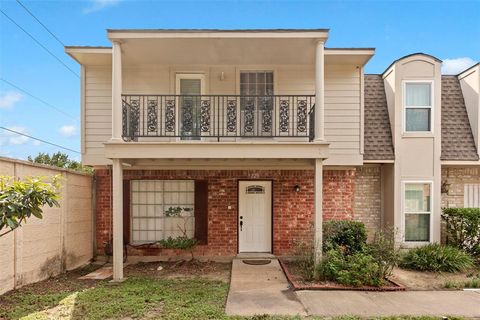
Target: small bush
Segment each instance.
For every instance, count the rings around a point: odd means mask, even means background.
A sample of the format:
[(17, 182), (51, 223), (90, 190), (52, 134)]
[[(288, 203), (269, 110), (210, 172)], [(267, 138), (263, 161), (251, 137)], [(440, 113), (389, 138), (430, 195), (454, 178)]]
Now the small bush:
[(337, 220), (335, 221), (328, 221), (323, 224), (323, 251), (326, 252), (337, 249), (339, 247), (345, 248), (344, 249), (347, 255), (348, 254), (362, 251), (365, 246), (367, 238), (367, 233), (364, 224), (360, 222), (343, 220)]
[(450, 245), (464, 250), (476, 257), (480, 260), (480, 208), (444, 208), (442, 214), (442, 219), (446, 222), (447, 242)]
[(195, 239), (182, 236), (180, 236), (175, 238), (169, 237), (166, 239), (159, 240), (158, 243), (160, 247), (168, 249), (181, 249), (185, 250), (192, 249), (197, 245), (197, 240)]
[(367, 252), (372, 256), (374, 260), (379, 266), (379, 270), (382, 279), (389, 277), (392, 273), (393, 269), (397, 266), (400, 260), (400, 255), (399, 250), (395, 246), (395, 233), (391, 230), (387, 230), (385, 231), (380, 231), (376, 232), (373, 241), (367, 245)]
[(473, 266), (473, 259), (469, 254), (457, 248), (449, 246), (444, 246), (437, 244), (431, 244), (409, 250), (404, 256), (400, 265), (405, 268), (422, 271), (445, 272), (454, 272), (463, 271)]
[(344, 255), (340, 249), (329, 251), (326, 256), (320, 267), (320, 272), (326, 280), (332, 280), (344, 285), (357, 286), (367, 285), (372, 286), (381, 286), (384, 282), (380, 266), (373, 257), (367, 254), (359, 252), (351, 255)]

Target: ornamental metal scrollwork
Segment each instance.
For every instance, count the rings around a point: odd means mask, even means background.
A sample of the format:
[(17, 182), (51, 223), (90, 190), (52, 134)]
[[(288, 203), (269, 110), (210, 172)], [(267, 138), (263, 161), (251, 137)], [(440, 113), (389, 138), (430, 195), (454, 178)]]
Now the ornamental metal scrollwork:
[(265, 132), (270, 132), (271, 134), (272, 128), (272, 106), (271, 99), (269, 98), (264, 98), (262, 105), (263, 104), (262, 110), (263, 108), (262, 117), (262, 131)]
[(289, 101), (287, 100), (281, 100), (280, 103), (279, 117), (280, 121), (279, 125), (280, 131), (281, 132), (288, 132), (289, 112)]
[(175, 100), (166, 100), (165, 117), (165, 131), (168, 132), (175, 132)]
[(201, 132), (209, 132), (210, 130), (210, 123), (211, 119), (210, 117), (211, 113), (210, 102), (209, 100), (202, 100), (201, 103), (200, 113), (201, 117)]
[(190, 99), (185, 98), (183, 99), (182, 108), (182, 123), (183, 133), (191, 133), (193, 130), (193, 101)]
[(128, 111), (127, 104), (123, 99), (122, 101), (122, 133), (123, 137), (127, 137), (128, 135), (127, 114)]
[(235, 132), (236, 130), (237, 115), (236, 108), (237, 108), (237, 104), (236, 100), (228, 100), (227, 105), (227, 131), (230, 132)]
[(300, 100), (298, 101), (297, 114), (297, 131), (300, 132), (306, 132), (307, 126), (307, 101), (305, 100)]
[(255, 105), (253, 100), (250, 99), (246, 101), (244, 116), (244, 132), (247, 133), (252, 133), (254, 130), (254, 119)]
[(130, 120), (130, 124), (129, 122), (130, 128), (130, 134), (133, 138), (133, 136), (140, 133), (140, 122), (139, 124), (140, 118), (140, 100), (138, 99), (132, 99), (134, 100), (130, 100), (130, 106), (131, 106), (129, 114)]
[(157, 101), (155, 100), (150, 100), (148, 101), (147, 110), (147, 128), (148, 132), (156, 132), (157, 130), (158, 121), (157, 108)]

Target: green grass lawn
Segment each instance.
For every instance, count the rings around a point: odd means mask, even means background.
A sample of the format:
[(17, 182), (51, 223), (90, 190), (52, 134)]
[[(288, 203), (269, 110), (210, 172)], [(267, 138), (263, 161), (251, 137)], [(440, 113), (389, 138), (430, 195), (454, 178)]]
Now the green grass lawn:
[[(249, 318), (237, 317), (230, 318), (225, 315), (224, 308), (228, 290), (228, 282), (203, 278), (196, 276), (179, 279), (156, 277), (132, 272), (125, 282), (117, 284), (112, 284), (107, 281), (92, 281), (78, 280), (78, 275), (70, 273), (16, 290), (0, 297), (0, 319), (140, 319), (266, 319), (301, 319), (297, 317), (280, 317), (258, 316)], [(384, 319), (417, 319), (426, 320), (431, 318), (398, 317)], [(345, 320), (358, 319), (354, 317), (341, 317)]]

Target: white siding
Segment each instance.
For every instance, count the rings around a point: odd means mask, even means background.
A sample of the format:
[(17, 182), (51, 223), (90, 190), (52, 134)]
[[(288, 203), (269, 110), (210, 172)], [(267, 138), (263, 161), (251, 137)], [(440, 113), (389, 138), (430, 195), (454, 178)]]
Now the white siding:
[[(238, 75), (241, 70), (274, 70), (274, 88), (275, 94), (295, 95), (314, 94), (315, 88), (314, 65), (303, 65), (209, 66), (151, 66), (127, 67), (123, 69), (123, 92), (134, 94), (157, 94), (174, 93), (175, 73), (204, 73), (206, 77), (206, 93), (211, 94), (238, 94)], [(330, 145), (330, 157), (327, 164), (334, 164), (357, 165), (362, 163), (362, 156), (360, 152), (361, 142), (361, 71), (354, 65), (326, 65), (325, 70), (325, 136)], [(85, 74), (85, 153), (83, 157), (84, 164), (97, 165), (109, 164), (109, 160), (105, 159), (103, 143), (111, 137), (111, 67), (87, 67)], [(223, 71), (224, 79), (219, 78)]]

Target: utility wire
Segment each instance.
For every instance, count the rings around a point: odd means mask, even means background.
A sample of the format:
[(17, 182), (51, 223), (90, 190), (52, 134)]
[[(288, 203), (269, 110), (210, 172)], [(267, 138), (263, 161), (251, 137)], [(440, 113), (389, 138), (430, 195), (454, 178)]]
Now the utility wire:
[(77, 77), (80, 78), (79, 74), (77, 73), (73, 70), (47, 48), (34, 37), (27, 31), (16, 22), (2, 10), (0, 8), (0, 12), (13, 23), (19, 28), (33, 40), (47, 52), (60, 63), (73, 74)]
[(53, 37), (63, 46), (65, 46), (65, 44), (52, 32), (31, 12), (20, 0), (16, 0), (17, 3), (31, 16)]
[(13, 133), (27, 137), (41, 142), (47, 144), (60, 148), (66, 150), (76, 153), (80, 154), (80, 152), (54, 143), (38, 138), (28, 135), (23, 133), (0, 126), (0, 129), (2, 129)]
[(61, 113), (66, 116), (75, 120), (75, 121), (79, 121), (78, 117), (76, 117), (51, 104), (40, 98), (32, 94), (9, 81), (1, 77), (0, 76), (0, 80), (17, 89), (21, 91), (31, 97), (39, 101), (45, 105)]

